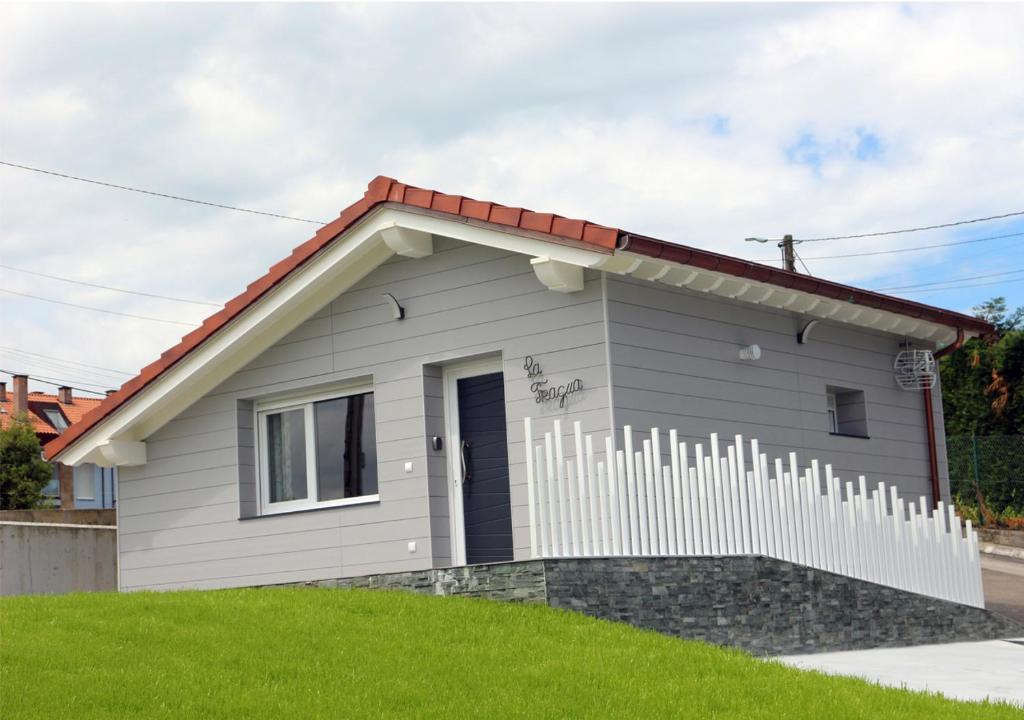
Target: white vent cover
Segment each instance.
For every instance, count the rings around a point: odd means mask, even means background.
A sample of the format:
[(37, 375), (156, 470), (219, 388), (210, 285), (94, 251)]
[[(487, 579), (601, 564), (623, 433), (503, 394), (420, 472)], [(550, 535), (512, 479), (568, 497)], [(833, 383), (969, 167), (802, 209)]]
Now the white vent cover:
[(934, 386), (936, 379), (936, 364), (934, 356), (930, 350), (916, 349), (900, 350), (897, 355), (894, 364), (894, 372), (896, 381), (903, 390), (912, 390), (929, 389)]

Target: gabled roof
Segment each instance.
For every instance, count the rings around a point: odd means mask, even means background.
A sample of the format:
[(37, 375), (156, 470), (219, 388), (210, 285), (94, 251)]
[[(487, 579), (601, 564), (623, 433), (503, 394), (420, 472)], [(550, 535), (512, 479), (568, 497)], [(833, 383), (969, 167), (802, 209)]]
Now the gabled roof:
[(414, 187), (384, 176), (372, 179), (362, 198), (342, 211), (338, 218), (319, 229), (314, 236), (294, 249), (291, 254), (271, 267), (268, 271), (177, 343), (68, 429), (65, 433), (46, 445), (45, 455), (52, 458), (95, 427), (177, 363), (201, 346), (339, 236), (380, 206), (415, 209), (524, 233), (559, 243), (569, 243), (608, 253), (623, 251), (656, 259), (680, 263), (724, 274), (856, 304), (980, 334), (992, 331), (991, 326), (976, 318), (827, 281), (720, 254), (667, 242), (586, 221)]
[[(62, 413), (70, 425), (80, 421), (85, 414), (96, 407), (101, 403), (101, 399), (76, 396), (72, 397), (72, 403), (62, 403), (58, 396), (39, 392), (32, 392), (27, 395), (28, 416), (34, 430), (44, 443), (61, 434), (60, 430), (51, 423), (44, 413), (44, 409), (56, 409)], [(7, 428), (14, 411), (14, 401), (12, 393), (8, 392), (7, 400), (0, 402), (0, 428)]]

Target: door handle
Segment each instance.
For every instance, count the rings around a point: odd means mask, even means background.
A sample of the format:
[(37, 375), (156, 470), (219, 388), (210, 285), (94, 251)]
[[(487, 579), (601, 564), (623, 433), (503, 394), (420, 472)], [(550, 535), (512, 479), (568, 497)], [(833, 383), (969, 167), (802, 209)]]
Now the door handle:
[(464, 485), (468, 484), (471, 478), (471, 474), (469, 468), (469, 456), (470, 444), (463, 440), (460, 444), (460, 457), (461, 461), (462, 483)]

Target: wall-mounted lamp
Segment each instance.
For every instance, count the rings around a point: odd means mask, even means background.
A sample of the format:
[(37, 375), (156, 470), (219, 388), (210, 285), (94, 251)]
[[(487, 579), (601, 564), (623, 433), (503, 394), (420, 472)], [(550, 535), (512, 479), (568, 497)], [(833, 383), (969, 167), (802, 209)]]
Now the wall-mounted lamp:
[(759, 360), (762, 354), (760, 346), (756, 344), (753, 344), (740, 349), (739, 354), (739, 358), (743, 360), (754, 361)]
[(806, 323), (797, 335), (797, 340), (799, 344), (806, 344), (810, 337), (812, 331), (819, 322), (816, 318)]
[(405, 318), (405, 310), (398, 302), (396, 298), (391, 293), (382, 293), (383, 296), (386, 300), (391, 308), (394, 319), (401, 320)]

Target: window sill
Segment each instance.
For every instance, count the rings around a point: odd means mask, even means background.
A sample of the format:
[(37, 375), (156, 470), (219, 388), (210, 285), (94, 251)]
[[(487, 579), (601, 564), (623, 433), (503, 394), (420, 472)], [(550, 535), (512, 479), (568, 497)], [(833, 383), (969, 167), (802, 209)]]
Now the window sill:
[(830, 436), (840, 437), (844, 437), (860, 439), (870, 439), (870, 436), (857, 434), (834, 432), (829, 432)]
[(379, 503), (381, 498), (379, 494), (355, 497), (298, 507), (294, 507), (278, 510), (266, 510), (256, 515), (239, 517), (239, 520), (250, 520), (296, 514), (317, 512), (354, 506)]

